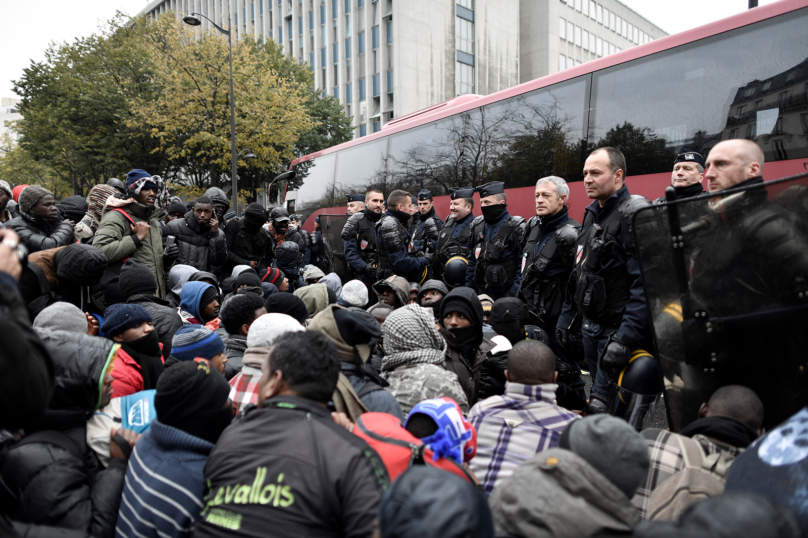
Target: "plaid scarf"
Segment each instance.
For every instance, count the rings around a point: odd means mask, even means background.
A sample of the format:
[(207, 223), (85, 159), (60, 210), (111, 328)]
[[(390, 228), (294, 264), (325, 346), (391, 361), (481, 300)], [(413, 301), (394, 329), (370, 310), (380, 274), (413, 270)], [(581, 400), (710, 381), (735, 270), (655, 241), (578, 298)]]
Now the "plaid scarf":
[(383, 327), (385, 350), (387, 354), (382, 360), (382, 372), (388, 372), (402, 365), (429, 364), (444, 365), (447, 343), (435, 329), (435, 322), (434, 317), (430, 309), (426, 309), (416, 304), (411, 304), (395, 310), (388, 317)]
[(128, 187), (128, 193), (134, 193), (135, 196), (139, 195), (145, 184), (151, 182), (157, 186), (157, 195), (155, 201), (155, 207), (166, 209), (169, 201), (169, 194), (164, 182), (160, 176), (154, 175), (155, 176), (141, 178)]

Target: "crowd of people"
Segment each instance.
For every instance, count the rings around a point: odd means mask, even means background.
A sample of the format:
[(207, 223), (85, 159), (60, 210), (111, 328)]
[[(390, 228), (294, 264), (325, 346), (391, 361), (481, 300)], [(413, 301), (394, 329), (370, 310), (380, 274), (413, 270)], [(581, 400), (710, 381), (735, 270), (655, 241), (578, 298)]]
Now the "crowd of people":
[[(640, 427), (619, 417), (611, 394), (632, 365), (651, 359), (651, 332), (639, 266), (626, 230), (626, 217), (653, 203), (627, 192), (625, 159), (617, 148), (600, 148), (586, 159), (584, 186), (591, 201), (582, 224), (567, 215), (568, 185), (555, 175), (537, 180), (535, 217), (510, 216), (502, 183), (478, 186), (483, 216), (472, 215), (474, 189), (452, 189), (451, 215), (444, 221), (435, 214), (431, 192), (375, 191), (348, 197), (350, 217), (342, 233), (350, 276), (333, 273), (321, 232), (305, 233), (300, 216), (252, 202), (240, 218), (231, 213), (227, 195), (216, 187), (188, 203), (171, 197), (162, 179), (139, 169), (92, 188), (86, 198), (72, 195), (58, 202), (43, 186), (0, 183), (0, 302), (8, 326), (0, 334), (0, 529), (3, 536), (47, 537), (328, 536), (371, 537), (639, 537), (808, 536), (805, 432), (808, 408), (774, 425), (757, 391), (735, 383), (715, 390), (681, 431)], [(715, 146), (707, 157), (685, 147), (674, 163), (672, 185), (680, 197), (698, 196), (706, 179), (709, 192), (762, 182), (763, 153), (752, 141), (727, 141)]]

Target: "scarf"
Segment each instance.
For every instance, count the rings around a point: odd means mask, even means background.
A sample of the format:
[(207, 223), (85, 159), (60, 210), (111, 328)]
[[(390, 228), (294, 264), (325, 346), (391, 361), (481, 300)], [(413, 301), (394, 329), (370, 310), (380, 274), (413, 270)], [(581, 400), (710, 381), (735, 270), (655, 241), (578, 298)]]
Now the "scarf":
[(395, 218), (406, 228), (411, 217), (412, 216), (408, 213), (392, 209), (388, 209), (388, 213)]
[(247, 348), (246, 340), (246, 336), (239, 334), (232, 334), (234, 335), (229, 335), (225, 347), (225, 351), (229, 350), (241, 352), (245, 352)]
[(683, 187), (675, 187), (676, 194), (678, 199), (682, 198), (686, 198), (696, 196), (703, 193), (703, 188), (701, 183), (697, 183)]
[(365, 207), (364, 212), (365, 218), (371, 222), (375, 223), (379, 221), (384, 213), (376, 213), (366, 208)]
[(495, 224), (498, 220), (507, 210), (507, 204), (496, 204), (494, 205), (482, 206), (481, 209), (485, 223), (489, 225)]
[(758, 432), (746, 424), (733, 418), (724, 416), (712, 416), (699, 419), (680, 430), (681, 435), (689, 437), (699, 434), (715, 439), (721, 442), (735, 447), (744, 448), (748, 447), (758, 436)]
[(344, 413), (350, 418), (352, 422), (355, 422), (361, 414), (369, 412), (367, 408), (362, 402), (345, 375), (340, 373), (336, 387), (332, 395), (332, 400), (336, 412), (340, 412)]
[(138, 339), (122, 344), (122, 348), (127, 352), (140, 367), (143, 384), (143, 390), (147, 390), (156, 389), (159, 376), (164, 372), (164, 365), (161, 358), (162, 354), (160, 347), (159, 336), (156, 330)]
[(479, 344), (482, 340), (482, 328), (473, 326), (446, 329), (454, 338), (456, 347), (464, 357), (468, 360), (470, 365), (474, 363), (473, 359), (476, 355)]
[(157, 194), (155, 198), (155, 202), (154, 207), (164, 209), (167, 207), (169, 200), (169, 194), (164, 182), (160, 176), (155, 175), (150, 177), (143, 177), (137, 180), (130, 185), (127, 190), (127, 193), (134, 193), (134, 199), (138, 196), (143, 188), (149, 183), (154, 184), (157, 188)]
[(383, 327), (383, 339), (387, 354), (382, 360), (382, 372), (388, 372), (404, 365), (429, 364), (444, 365), (447, 343), (434, 327), (434, 316), (426, 309), (422, 308), (418, 305), (412, 304), (400, 308), (392, 312), (388, 317)]
[(118, 192), (116, 189), (108, 185), (95, 185), (90, 191), (86, 199), (88, 206), (88, 210), (86, 214), (88, 216), (92, 219), (94, 224), (97, 226), (101, 219), (103, 210), (109, 197), (112, 196)]

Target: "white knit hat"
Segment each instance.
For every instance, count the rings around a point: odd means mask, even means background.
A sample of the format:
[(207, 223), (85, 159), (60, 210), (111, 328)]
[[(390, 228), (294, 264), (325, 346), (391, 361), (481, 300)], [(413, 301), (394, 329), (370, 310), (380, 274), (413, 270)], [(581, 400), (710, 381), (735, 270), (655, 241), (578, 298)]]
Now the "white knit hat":
[(341, 298), (346, 302), (352, 306), (359, 307), (364, 307), (368, 302), (368, 293), (366, 285), (361, 280), (350, 280), (343, 288)]
[(252, 323), (249, 329), (247, 337), (247, 347), (271, 347), (277, 338), (287, 333), (302, 332), (306, 330), (300, 323), (289, 315), (277, 313), (270, 313), (261, 316)]

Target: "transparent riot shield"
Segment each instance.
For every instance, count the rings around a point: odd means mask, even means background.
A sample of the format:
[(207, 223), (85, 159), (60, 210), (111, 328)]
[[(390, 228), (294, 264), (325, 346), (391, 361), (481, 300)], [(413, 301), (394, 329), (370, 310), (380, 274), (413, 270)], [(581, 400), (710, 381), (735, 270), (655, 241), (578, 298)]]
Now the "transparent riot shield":
[(349, 268), (344, 253), (344, 246), (341, 234), (348, 218), (345, 214), (334, 215), (320, 214), (320, 229), (322, 234), (326, 252), (325, 253), (332, 271), (336, 273), (344, 283), (348, 282), (351, 278)]
[(753, 389), (763, 402), (765, 411), (764, 426), (770, 429), (808, 403), (806, 369), (808, 355), (808, 173), (767, 183), (752, 180), (728, 190), (644, 208), (634, 215), (633, 230), (649, 312), (652, 319), (656, 351), (664, 377), (664, 389), (670, 429), (677, 431), (697, 418), (699, 408), (720, 386), (743, 385)]

